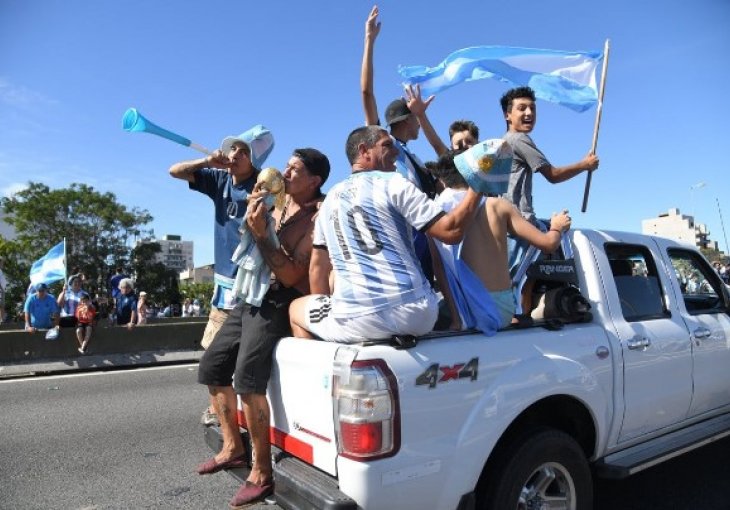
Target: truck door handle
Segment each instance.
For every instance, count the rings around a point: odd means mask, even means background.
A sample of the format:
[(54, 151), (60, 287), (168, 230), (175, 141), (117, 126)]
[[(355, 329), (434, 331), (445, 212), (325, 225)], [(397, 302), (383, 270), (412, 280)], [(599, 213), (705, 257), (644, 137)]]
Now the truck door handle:
[(633, 350), (644, 350), (652, 344), (648, 338), (639, 336), (635, 336), (627, 341), (627, 345), (628, 349)]
[(693, 333), (694, 337), (697, 339), (703, 339), (707, 338), (711, 336), (711, 332), (709, 329), (702, 327), (698, 327), (700, 328), (695, 329)]

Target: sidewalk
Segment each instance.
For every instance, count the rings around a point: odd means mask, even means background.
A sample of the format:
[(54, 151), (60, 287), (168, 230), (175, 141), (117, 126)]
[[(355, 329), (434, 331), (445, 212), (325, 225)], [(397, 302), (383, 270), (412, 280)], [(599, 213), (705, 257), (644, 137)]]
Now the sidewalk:
[(97, 355), (91, 354), (63, 360), (36, 360), (26, 363), (19, 363), (0, 366), (0, 380), (14, 378), (44, 375), (52, 375), (67, 372), (102, 371), (129, 368), (198, 362), (204, 351), (200, 350), (189, 351), (150, 351), (131, 354), (103, 354)]

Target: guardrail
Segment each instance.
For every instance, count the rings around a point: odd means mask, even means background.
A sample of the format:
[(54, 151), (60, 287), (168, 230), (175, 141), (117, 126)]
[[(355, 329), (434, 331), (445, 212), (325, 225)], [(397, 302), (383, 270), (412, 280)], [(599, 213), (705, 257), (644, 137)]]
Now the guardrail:
[[(200, 342), (208, 317), (182, 318), (158, 319), (151, 323), (129, 330), (125, 327), (109, 326), (101, 321), (95, 329), (87, 350), (88, 355), (130, 354), (153, 351), (200, 350)], [(40, 360), (54, 360), (83, 357), (78, 351), (78, 344), (75, 334), (75, 328), (61, 328), (59, 336), (56, 340), (46, 340), (44, 332), (27, 333), (22, 329), (9, 329), (7, 324), (0, 331), (0, 364), (22, 363)]]

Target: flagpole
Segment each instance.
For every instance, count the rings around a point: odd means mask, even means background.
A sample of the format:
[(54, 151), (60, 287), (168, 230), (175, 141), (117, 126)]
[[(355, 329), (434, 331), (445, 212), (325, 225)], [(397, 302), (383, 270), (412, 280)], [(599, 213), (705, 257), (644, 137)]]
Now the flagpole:
[(67, 253), (66, 246), (67, 248), (66, 239), (64, 236), (63, 240), (64, 254), (64, 284), (67, 284), (68, 280), (68, 270), (67, 257)]
[[(595, 120), (593, 137), (591, 149), (591, 153), (595, 154), (597, 145), (597, 141), (601, 118), (605, 85), (610, 49), (609, 40), (607, 39), (604, 46), (604, 58), (601, 76), (601, 80)], [(581, 212), (585, 213), (587, 209), (587, 205), (593, 170), (589, 170), (587, 175)]]

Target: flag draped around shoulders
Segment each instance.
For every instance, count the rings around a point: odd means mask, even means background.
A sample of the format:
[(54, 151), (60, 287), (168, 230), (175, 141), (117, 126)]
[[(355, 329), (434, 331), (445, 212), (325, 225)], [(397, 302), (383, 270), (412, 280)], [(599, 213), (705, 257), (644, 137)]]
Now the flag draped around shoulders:
[(562, 105), (581, 113), (597, 103), (596, 68), (603, 58), (603, 53), (598, 51), (582, 52), (498, 46), (476, 46), (455, 51), (435, 67), (419, 66), (399, 66), (398, 71), (404, 80), (403, 85), (419, 85), (424, 97), (436, 94), (460, 83), (488, 78), (496, 79), (514, 86), (529, 86), (534, 90), (537, 98)]
[(47, 254), (33, 263), (30, 272), (30, 277), (31, 285), (35, 285), (40, 283), (44, 283), (48, 284), (65, 278), (65, 274), (66, 270), (65, 265), (65, 241), (61, 241), (47, 252)]

